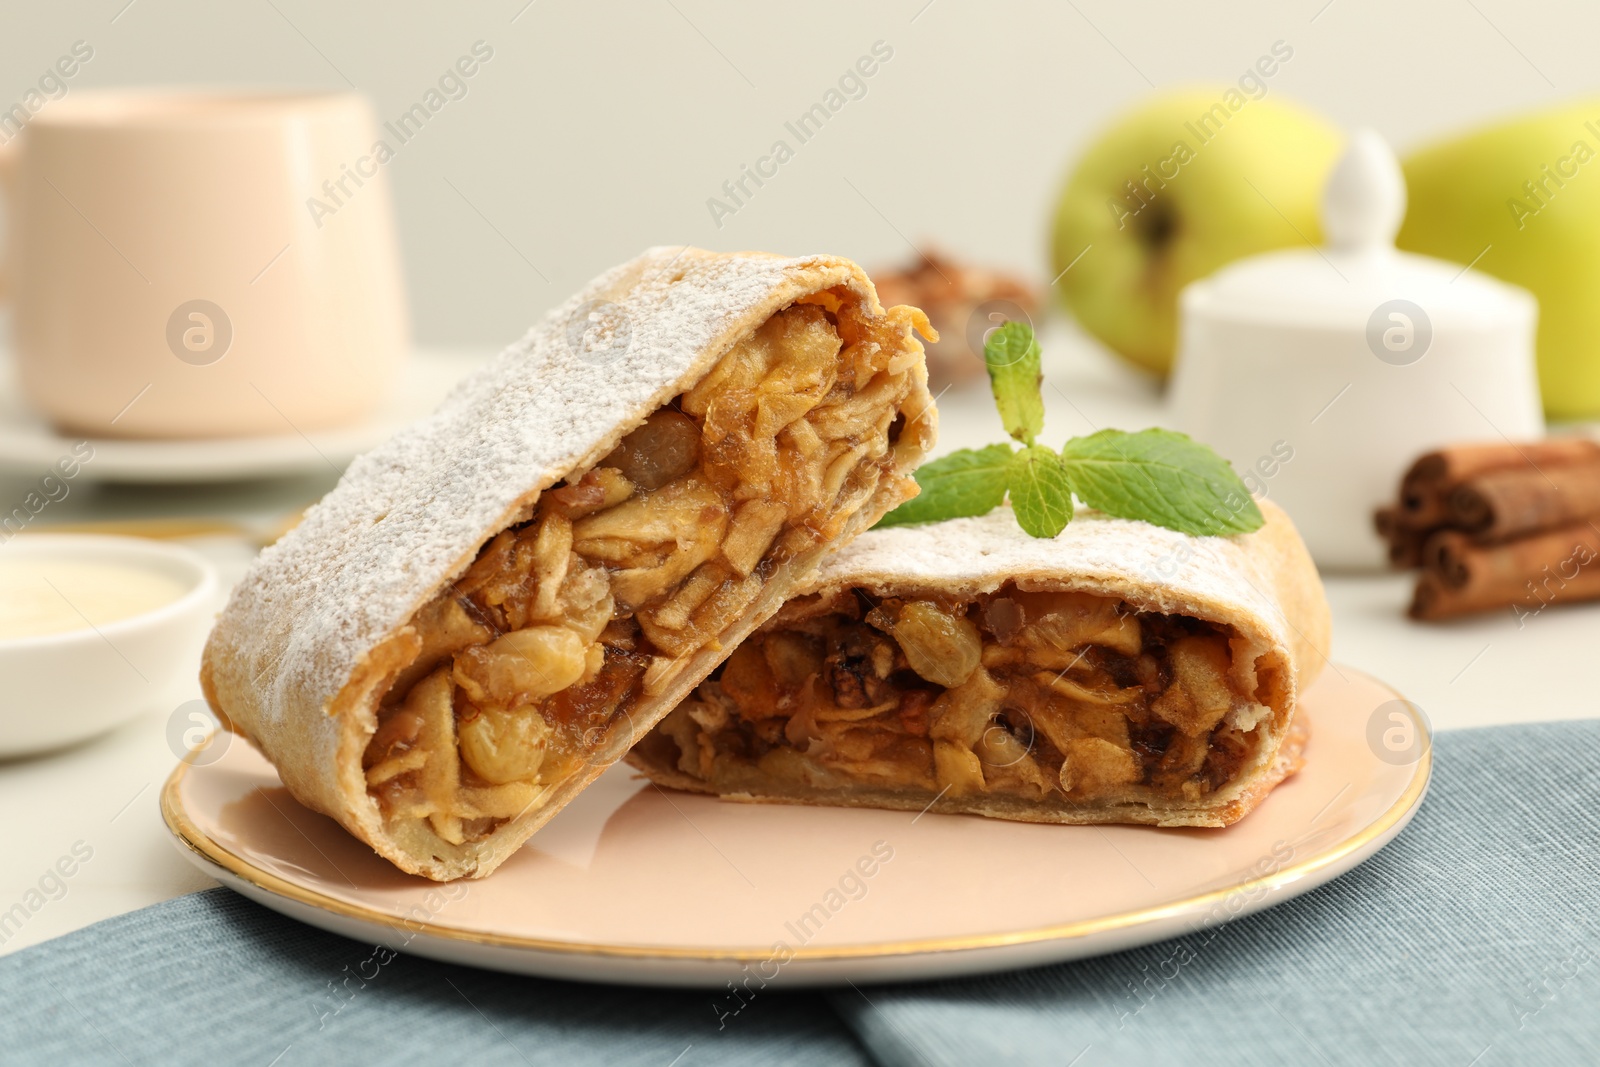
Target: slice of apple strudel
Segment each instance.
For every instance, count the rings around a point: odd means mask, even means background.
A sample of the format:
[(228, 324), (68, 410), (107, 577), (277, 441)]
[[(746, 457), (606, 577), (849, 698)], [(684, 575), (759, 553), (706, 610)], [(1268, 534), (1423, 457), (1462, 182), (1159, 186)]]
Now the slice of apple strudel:
[(253, 566), (218, 621), (205, 653), (201, 681), (214, 710), (272, 760), (294, 797), (336, 819), (402, 869), (439, 880), (488, 874), (605, 767), (619, 758), (813, 573), (820, 559), (916, 492), (910, 473), (932, 444), (935, 421), (917, 329), (928, 325), (916, 308), (882, 309), (864, 272), (848, 260), (656, 249), (603, 275), (450, 395), (439, 410), (355, 462), (335, 489)]
[(1244, 536), (1195, 538), (1154, 526), (1082, 511), (1054, 540), (1029, 538), (1005, 507), (979, 518), (872, 531), (826, 562), (813, 589), (788, 603), (634, 749), (628, 761), (659, 784), (736, 799), (963, 812), (1024, 821), (1222, 826), (1242, 817), (1299, 765), (1307, 734), (1295, 717), (1296, 697), (1325, 661), (1330, 618), (1317, 571), (1282, 510), (1264, 503), (1265, 527)]

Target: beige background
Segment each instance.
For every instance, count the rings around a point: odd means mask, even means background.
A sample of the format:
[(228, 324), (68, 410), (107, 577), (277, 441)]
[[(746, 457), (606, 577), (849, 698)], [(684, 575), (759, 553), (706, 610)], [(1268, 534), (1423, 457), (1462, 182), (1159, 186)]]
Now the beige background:
[[(381, 119), (397, 118), (480, 38), (495, 56), (388, 166), (396, 198), (416, 337), (423, 344), (502, 344), (595, 272), (655, 242), (842, 253), (873, 265), (908, 255), (908, 239), (1045, 276), (1044, 233), (1054, 189), (1079, 146), (1117, 112), (1157, 86), (1232, 80), (1281, 38), (1296, 52), (1270, 84), (1273, 95), (1301, 99), (1342, 125), (1372, 125), (1402, 148), (1489, 118), (1595, 92), (1600, 12), (1594, 5), (1478, 0), (1306, 0), (1218, 4), (1113, 2), (977, 4), (958, 0), (765, 4), (680, 0), (593, 3), (559, 0), (387, 4), (270, 0), (100, 0), (30, 5), (8, 2), (0, 13), (0, 108), (15, 103), (75, 40), (89, 41), (96, 53), (68, 85), (231, 84), (358, 88), (371, 96)], [(895, 56), (738, 214), (715, 226), (706, 203), (881, 38)]]

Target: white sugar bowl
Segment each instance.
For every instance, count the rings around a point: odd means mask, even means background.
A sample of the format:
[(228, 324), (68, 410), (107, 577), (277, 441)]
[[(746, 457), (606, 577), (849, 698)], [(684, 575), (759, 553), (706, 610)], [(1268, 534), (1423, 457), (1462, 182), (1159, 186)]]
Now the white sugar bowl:
[(1392, 243), (1405, 211), (1404, 178), (1391, 150), (1376, 132), (1358, 131), (1329, 179), (1321, 208), (1326, 247), (1283, 250), (1242, 260), (1188, 286), (1181, 295), (1179, 348), (1169, 396), (1171, 425), (1210, 445), (1232, 462), (1256, 494), (1277, 501), (1293, 517), (1317, 563), (1325, 569), (1373, 569), (1386, 565), (1385, 548), (1373, 530), (1373, 510), (1394, 498), (1403, 470), (1424, 451), (1461, 440), (1538, 438), (1544, 430), (1534, 362), (1536, 303), (1530, 293), (1450, 262), (1397, 251)]

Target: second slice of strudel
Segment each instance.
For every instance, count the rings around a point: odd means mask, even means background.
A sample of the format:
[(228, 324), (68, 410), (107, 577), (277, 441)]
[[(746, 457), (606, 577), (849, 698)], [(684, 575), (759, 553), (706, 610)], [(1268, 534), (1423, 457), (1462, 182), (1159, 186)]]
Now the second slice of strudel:
[(1223, 826), (1243, 817), (1300, 764), (1306, 728), (1296, 717), (1297, 698), (1325, 661), (1330, 615), (1315, 568), (1284, 512), (1263, 501), (1266, 524), (1251, 535), (1197, 538), (1150, 525), (1083, 511), (1054, 540), (1028, 537), (1005, 506), (983, 517), (870, 531), (829, 561), (812, 589), (788, 603), (630, 753), (629, 762), (659, 784), (735, 799), (930, 810), (1042, 822)]

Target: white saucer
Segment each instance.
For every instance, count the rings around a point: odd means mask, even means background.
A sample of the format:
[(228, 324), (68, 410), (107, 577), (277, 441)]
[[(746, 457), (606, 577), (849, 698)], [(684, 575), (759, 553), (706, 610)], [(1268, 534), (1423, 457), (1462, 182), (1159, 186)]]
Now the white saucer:
[[(356, 426), (309, 433), (227, 439), (183, 440), (90, 439), (94, 458), (80, 466), (77, 478), (87, 481), (135, 483), (181, 483), (244, 480), (327, 471), (340, 472), (354, 457), (384, 441), (402, 426), (432, 411), (456, 382), (487, 359), (485, 353), (416, 351), (392, 397), (373, 417)], [(0, 473), (35, 479), (50, 470), (61, 457), (71, 455), (81, 438), (65, 436), (29, 408), (16, 385), (11, 358), (0, 354)]]

